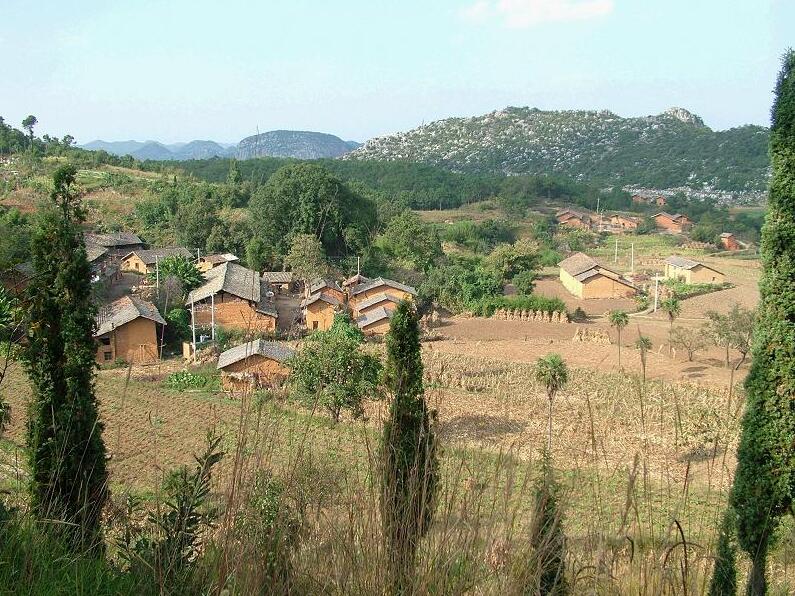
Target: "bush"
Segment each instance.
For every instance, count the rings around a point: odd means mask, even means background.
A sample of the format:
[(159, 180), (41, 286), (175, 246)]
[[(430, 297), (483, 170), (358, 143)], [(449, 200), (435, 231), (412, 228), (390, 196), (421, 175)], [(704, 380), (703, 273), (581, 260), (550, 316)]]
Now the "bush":
[(197, 389), (216, 390), (220, 388), (220, 378), (214, 369), (211, 371), (196, 372), (182, 371), (175, 372), (169, 375), (164, 382), (164, 386), (169, 389), (176, 390)]
[(537, 276), (536, 272), (532, 271), (522, 271), (513, 277), (512, 282), (518, 294), (522, 296), (530, 296), (534, 289)]
[(561, 253), (553, 249), (549, 248), (542, 248), (539, 252), (539, 259), (542, 266), (547, 267), (552, 267), (557, 266), (558, 263), (564, 259)]
[(531, 295), (529, 296), (504, 296), (485, 298), (476, 303), (472, 304), (470, 309), (473, 315), (477, 316), (488, 317), (492, 316), (496, 310), (500, 309), (517, 310), (529, 310), (546, 312), (550, 313), (555, 312), (566, 312), (566, 307), (564, 302), (558, 298), (550, 298), (541, 296)]
[(662, 282), (671, 292), (677, 298), (684, 299), (713, 292), (733, 287), (733, 284), (727, 282), (714, 284), (712, 283), (703, 283), (689, 284), (677, 279), (667, 279)]

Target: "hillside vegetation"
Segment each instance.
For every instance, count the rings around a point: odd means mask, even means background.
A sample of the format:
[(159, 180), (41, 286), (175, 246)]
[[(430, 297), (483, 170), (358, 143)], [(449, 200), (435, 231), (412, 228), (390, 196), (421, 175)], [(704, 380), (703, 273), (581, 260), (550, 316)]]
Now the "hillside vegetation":
[(559, 173), (578, 179), (637, 185), (662, 189), (684, 187), (694, 190), (711, 190), (741, 193), (762, 191), (766, 188), (769, 166), (767, 147), (769, 134), (767, 129), (759, 126), (746, 126), (723, 131), (713, 131), (698, 117), (680, 108), (674, 108), (656, 116), (624, 118), (608, 111), (544, 111), (534, 108), (510, 107), (481, 116), (439, 120), (407, 132), (374, 139), (348, 155), (346, 159), (377, 160), (407, 160), (435, 164), (459, 171), (522, 174)]

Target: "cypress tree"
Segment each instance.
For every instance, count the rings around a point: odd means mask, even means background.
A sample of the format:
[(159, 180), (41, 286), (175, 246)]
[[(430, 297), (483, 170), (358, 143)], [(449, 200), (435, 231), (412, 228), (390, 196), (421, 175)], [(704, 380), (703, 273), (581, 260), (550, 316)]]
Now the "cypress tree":
[(96, 310), (92, 301), (91, 272), (80, 227), (85, 215), (72, 191), (76, 169), (72, 166), (61, 166), (53, 176), (54, 187), (50, 204), (42, 213), (31, 242), (34, 276), (28, 288), (28, 345), (25, 358), (26, 368), (33, 387), (27, 430), (31, 479), (30, 485), (32, 510), (39, 519), (63, 521), (51, 527), (64, 531), (65, 537), (74, 549), (85, 549), (98, 545), (100, 538), (100, 517), (107, 495), (106, 457), (94, 390), (95, 344), (93, 337)]
[(533, 549), (532, 583), (526, 587), (525, 593), (532, 594), (563, 596), (569, 592), (565, 572), (565, 561), (566, 541), (563, 529), (562, 516), (558, 503), (560, 488), (554, 476), (551, 455), (547, 449), (542, 452), (542, 468), (535, 487), (535, 508), (533, 521), (530, 530), (530, 543)]
[(770, 540), (781, 515), (791, 510), (795, 484), (795, 368), (795, 235), (795, 71), (795, 53), (791, 49), (785, 56), (777, 84), (772, 116), (770, 147), (773, 172), (769, 193), (768, 212), (762, 232), (761, 248), (762, 274), (760, 281), (761, 298), (752, 354), (753, 360), (745, 383), (747, 399), (742, 431), (737, 457), (738, 461), (730, 502), (737, 515), (737, 537), (740, 546), (754, 562), (748, 584), (748, 594), (764, 594), (766, 590), (765, 567)]
[(420, 541), (430, 527), (434, 510), (438, 471), (434, 420), (435, 414), (429, 411), (424, 397), (423, 376), (418, 317), (411, 302), (403, 301), (398, 306), (392, 318), (389, 332), (386, 339), (387, 353), (385, 376), (386, 385), (392, 394), (389, 417), (384, 426), (382, 450), (382, 491), (381, 512), (389, 575), (393, 593), (409, 593), (411, 589), (416, 552)]
[(736, 549), (733, 540), (735, 520), (734, 519), (734, 511), (728, 507), (724, 515), (718, 539), (717, 549), (714, 568), (709, 590), (709, 596), (735, 596), (737, 587), (736, 556)]

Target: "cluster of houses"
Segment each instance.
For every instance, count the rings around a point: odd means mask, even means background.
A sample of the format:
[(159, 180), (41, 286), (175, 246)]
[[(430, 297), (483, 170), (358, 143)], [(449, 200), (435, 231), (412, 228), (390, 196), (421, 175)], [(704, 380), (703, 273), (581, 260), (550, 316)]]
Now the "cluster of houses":
[[(556, 212), (556, 218), (559, 226), (566, 228), (580, 229), (617, 234), (636, 232), (642, 222), (640, 217), (617, 213), (608, 215), (604, 214), (593, 214), (583, 211), (566, 208)], [(651, 217), (659, 231), (678, 234), (682, 234), (688, 231), (694, 223), (684, 214), (671, 214), (663, 211), (655, 214)]]
[[(559, 277), (562, 284), (573, 296), (583, 299), (634, 298), (641, 290), (636, 284), (637, 279), (631, 279), (604, 265), (582, 252), (576, 252), (559, 263)], [(698, 284), (702, 283), (721, 284), (725, 282), (725, 275), (710, 265), (680, 256), (671, 256), (666, 259), (662, 278), (679, 280), (687, 284)]]

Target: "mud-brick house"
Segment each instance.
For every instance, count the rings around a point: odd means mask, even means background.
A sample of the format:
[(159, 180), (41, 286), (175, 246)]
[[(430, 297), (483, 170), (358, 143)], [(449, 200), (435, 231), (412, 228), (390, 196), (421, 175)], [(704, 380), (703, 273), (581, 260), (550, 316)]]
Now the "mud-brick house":
[(173, 248), (159, 248), (144, 250), (138, 250), (132, 251), (126, 255), (121, 260), (121, 270), (143, 274), (154, 273), (158, 262), (170, 257), (177, 256), (192, 260), (194, 255), (187, 249), (182, 247), (175, 247)]
[(262, 277), (267, 281), (274, 290), (280, 293), (289, 293), (295, 288), (295, 282), (294, 273), (287, 271), (267, 271), (262, 273)]
[(325, 294), (319, 292), (302, 301), (301, 306), (303, 312), (305, 324), (307, 329), (315, 331), (321, 331), (328, 330), (333, 325), (334, 317), (344, 309), (344, 304), (338, 300), (333, 296)]
[(633, 217), (620, 214), (615, 214), (610, 217), (610, 223), (614, 230), (619, 233), (624, 232), (633, 232), (637, 230), (640, 223), (640, 219), (636, 217)]
[(666, 279), (674, 279), (682, 281), (688, 284), (707, 283), (712, 283), (719, 284), (725, 282), (725, 275), (721, 272), (705, 264), (679, 256), (671, 256), (666, 259), (664, 275)]
[(273, 292), (269, 289), (268, 283), (255, 271), (234, 263), (226, 263), (205, 272), (205, 284), (189, 293), (186, 306), (192, 309), (196, 324), (206, 326), (215, 325), (223, 327), (262, 333), (275, 333), (277, 324), (278, 314), (272, 301)]
[(222, 387), (227, 391), (241, 391), (252, 390), (265, 387), (278, 387), (282, 385), (289, 375), (289, 368), (286, 362), (293, 356), (294, 351), (284, 344), (257, 339), (252, 341), (236, 346), (220, 354), (217, 367), (221, 371), (222, 379)]
[(559, 226), (573, 228), (590, 230), (593, 224), (593, 221), (590, 215), (586, 213), (570, 209), (565, 209), (557, 212), (556, 217)]
[(413, 287), (385, 278), (379, 277), (353, 287), (349, 289), (349, 305), (355, 318), (360, 315), (359, 309), (361, 304), (381, 294), (385, 294), (394, 298), (399, 302), (403, 300), (413, 300), (417, 293)]
[(119, 259), (133, 251), (145, 249), (145, 243), (135, 234), (127, 232), (114, 232), (105, 234), (95, 233), (85, 233), (84, 238), (86, 245), (100, 246), (107, 249), (109, 256), (115, 259)]
[(354, 275), (343, 281), (342, 286), (345, 289), (351, 288), (361, 284), (369, 282), (371, 280), (360, 273)]
[(394, 310), (381, 306), (357, 317), (355, 321), (360, 330), (367, 336), (384, 335), (389, 331), (390, 323)]
[(239, 261), (239, 258), (235, 255), (231, 253), (224, 253), (220, 254), (210, 254), (202, 256), (198, 260), (197, 267), (200, 272), (204, 273), (215, 267), (228, 263), (235, 263)]
[(596, 299), (634, 297), (638, 290), (631, 282), (620, 274), (601, 265), (597, 261), (583, 253), (577, 252), (559, 263), (561, 284), (573, 295), (582, 299)]
[(364, 315), (378, 308), (383, 307), (393, 311), (401, 301), (402, 299), (399, 297), (390, 293), (379, 293), (357, 303), (355, 314), (357, 316)]
[(740, 250), (741, 246), (739, 242), (736, 238), (732, 233), (725, 232), (720, 234), (720, 243), (723, 248), (730, 251)]
[(100, 364), (107, 364), (119, 360), (135, 364), (143, 364), (155, 362), (159, 359), (159, 327), (167, 324), (155, 306), (134, 296), (125, 296), (100, 308), (96, 318), (97, 328), (94, 335), (97, 341), (96, 361)]
[(315, 294), (319, 293), (334, 298), (340, 302), (344, 302), (346, 298), (345, 293), (341, 287), (337, 283), (332, 280), (322, 279), (317, 279), (312, 281), (306, 291), (306, 297), (310, 297)]
[(693, 222), (686, 216), (682, 214), (670, 214), (666, 212), (661, 212), (652, 216), (658, 229), (666, 230), (666, 231), (680, 234), (689, 230)]

